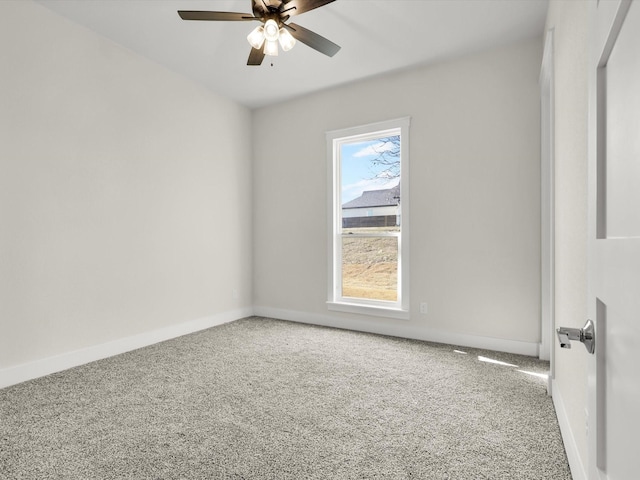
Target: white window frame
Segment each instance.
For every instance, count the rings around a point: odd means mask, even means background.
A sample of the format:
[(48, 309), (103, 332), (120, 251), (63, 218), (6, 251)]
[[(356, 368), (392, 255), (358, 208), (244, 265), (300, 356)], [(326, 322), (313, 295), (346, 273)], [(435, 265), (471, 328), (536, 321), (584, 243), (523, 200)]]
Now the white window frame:
[[(409, 217), (409, 138), (410, 116), (396, 119), (349, 128), (326, 132), (328, 168), (328, 276), (328, 295), (327, 306), (329, 310), (405, 320), (409, 320)], [(400, 183), (401, 194), (400, 209), (401, 226), (399, 232), (389, 233), (383, 236), (396, 236), (398, 240), (398, 298), (396, 302), (342, 297), (342, 254), (341, 211), (342, 207), (341, 194), (340, 149), (342, 144), (399, 134), (401, 138), (400, 149), (401, 160)]]

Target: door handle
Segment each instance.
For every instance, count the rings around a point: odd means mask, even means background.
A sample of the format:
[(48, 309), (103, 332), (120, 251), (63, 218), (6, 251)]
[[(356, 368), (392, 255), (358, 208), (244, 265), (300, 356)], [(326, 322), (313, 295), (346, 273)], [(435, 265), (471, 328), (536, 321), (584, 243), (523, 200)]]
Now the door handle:
[(557, 334), (560, 345), (560, 347), (570, 349), (571, 347), (571, 341), (579, 341), (584, 344), (589, 354), (595, 353), (595, 332), (594, 323), (588, 319), (583, 328), (573, 328), (561, 327), (556, 329)]

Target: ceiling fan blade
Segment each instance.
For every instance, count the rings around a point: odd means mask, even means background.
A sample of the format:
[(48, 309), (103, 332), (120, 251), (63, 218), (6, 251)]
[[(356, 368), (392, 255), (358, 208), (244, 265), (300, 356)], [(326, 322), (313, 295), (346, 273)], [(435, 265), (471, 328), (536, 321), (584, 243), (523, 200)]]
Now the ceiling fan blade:
[(341, 48), (340, 46), (312, 31), (293, 23), (289, 24), (285, 24), (284, 27), (289, 30), (293, 37), (297, 40), (322, 53), (332, 58)]
[(183, 20), (219, 21), (249, 21), (256, 20), (256, 17), (250, 14), (230, 12), (200, 11), (178, 11), (178, 13)]
[(265, 11), (264, 5), (261, 0), (250, 0), (251, 2), (253, 15), (257, 18), (262, 18), (266, 12)]
[(257, 66), (261, 65), (262, 62), (265, 56), (265, 55), (262, 49), (258, 49), (252, 48), (247, 63), (247, 65)]
[(331, 3), (336, 0), (283, 0), (282, 4), (281, 4), (279, 9), (281, 13), (287, 12), (286, 13), (291, 16), (299, 15), (306, 12), (323, 6), (327, 4)]

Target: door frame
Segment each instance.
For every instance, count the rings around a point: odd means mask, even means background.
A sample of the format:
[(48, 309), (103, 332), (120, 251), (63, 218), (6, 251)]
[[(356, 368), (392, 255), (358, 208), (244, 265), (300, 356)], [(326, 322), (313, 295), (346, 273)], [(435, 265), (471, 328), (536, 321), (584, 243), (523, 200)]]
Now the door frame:
[(541, 276), (540, 317), (541, 321), (539, 359), (550, 361), (550, 368), (548, 386), (548, 392), (551, 396), (551, 387), (554, 376), (554, 368), (553, 341), (555, 324), (554, 315), (555, 309), (554, 305), (555, 273), (555, 146), (554, 138), (555, 126), (554, 83), (554, 28), (546, 32), (542, 62), (539, 81), (540, 87), (541, 109), (541, 161), (540, 166), (541, 182), (540, 197), (541, 219)]
[[(587, 418), (588, 478), (594, 480), (606, 480), (608, 477), (605, 470), (605, 439), (604, 435), (605, 421), (605, 392), (602, 386), (605, 355), (602, 335), (598, 335), (598, 304), (595, 291), (597, 270), (596, 263), (596, 242), (603, 232), (603, 216), (597, 214), (604, 206), (603, 185), (598, 184), (598, 169), (602, 167), (603, 154), (602, 149), (604, 145), (603, 138), (604, 109), (599, 104), (601, 97), (597, 94), (604, 86), (604, 70), (632, 1), (628, 0), (603, 1), (591, 0), (589, 7), (588, 119), (588, 167), (587, 272), (587, 316), (595, 322), (596, 334), (596, 354), (588, 356), (587, 365)], [(601, 194), (597, 195), (600, 188)]]

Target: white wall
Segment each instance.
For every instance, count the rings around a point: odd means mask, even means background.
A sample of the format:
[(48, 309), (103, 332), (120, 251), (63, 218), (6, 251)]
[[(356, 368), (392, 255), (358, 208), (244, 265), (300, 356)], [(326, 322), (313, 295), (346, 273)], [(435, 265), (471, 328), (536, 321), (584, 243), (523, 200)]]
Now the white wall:
[(231, 318), (251, 308), (251, 148), (247, 135), (251, 127), (251, 112), (31, 2), (22, 0), (0, 2), (0, 317), (0, 370), (190, 321), (222, 315)]
[[(539, 104), (537, 81), (543, 43), (537, 39), (444, 63), (364, 81), (251, 112), (29, 1), (7, 1), (0, 3), (0, 222), (0, 371), (199, 319), (240, 316), (256, 305), (259, 313), (381, 332), (534, 354), (539, 338)], [(411, 116), (412, 265), (411, 270), (412, 316), (408, 323), (326, 311), (327, 244), (325, 131), (405, 116)], [(420, 301), (429, 303), (429, 315), (417, 314)]]
[[(479, 345), (534, 354), (540, 339), (540, 193), (540, 107), (538, 80), (543, 42), (539, 38), (444, 63), (351, 84), (256, 111), (253, 118), (254, 138), (254, 301), (257, 313), (299, 320), (437, 340)], [(410, 168), (411, 214), (411, 321), (389, 320), (329, 312), (325, 306), (327, 291), (327, 171), (324, 132), (401, 117), (411, 116)], [(419, 315), (418, 303), (428, 302), (428, 315)]]
[[(587, 50), (588, 2), (561, 1), (551, 0), (547, 20), (547, 29), (554, 29), (555, 150), (555, 325), (582, 328), (587, 318), (587, 186), (588, 54)], [(587, 359), (583, 349), (562, 350), (554, 337), (555, 373), (553, 393), (561, 423), (566, 420), (568, 429), (562, 430), (569, 456), (575, 453), (577, 462), (587, 465), (587, 448), (585, 424)], [(574, 468), (581, 468), (577, 463), (571, 463), (575, 478), (585, 478)]]

